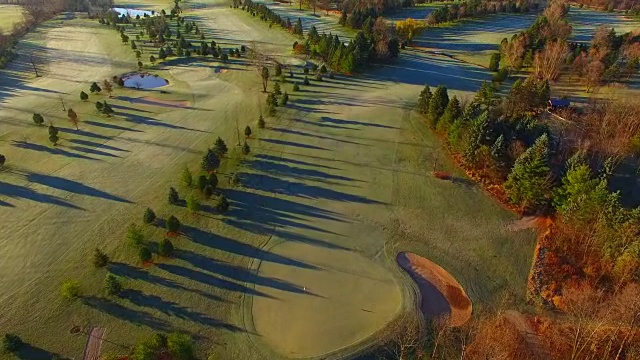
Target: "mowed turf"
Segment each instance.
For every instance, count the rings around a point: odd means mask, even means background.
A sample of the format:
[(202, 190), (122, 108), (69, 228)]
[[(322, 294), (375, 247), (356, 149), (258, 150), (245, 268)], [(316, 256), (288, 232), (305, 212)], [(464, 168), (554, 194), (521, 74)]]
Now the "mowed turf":
[[(446, 83), (457, 95), (471, 94), (488, 75), (466, 65), (428, 60), (411, 63), (409, 53), (393, 66), (381, 67), (357, 77), (338, 76), (292, 92), (292, 81), (302, 81), (302, 69), (293, 67), (294, 77), (281, 86), (291, 95), (291, 103), (267, 121), (267, 130), (256, 129), (259, 107), (264, 101), (258, 71), (240, 59), (224, 65), (212, 60), (172, 61), (152, 70), (170, 81), (165, 93), (116, 89), (112, 97), (93, 95), (87, 104), (77, 96), (90, 82), (135, 69), (135, 58), (127, 45), (121, 45), (117, 32), (83, 19), (50, 22), (28, 37), (19, 50), (50, 55), (42, 64), (43, 77), (34, 78), (27, 64), (15, 63), (0, 84), (1, 153), (7, 155), (9, 170), (0, 174), (0, 217), (2, 221), (2, 289), (2, 323), (39, 349), (79, 357), (87, 337), (70, 335), (67, 330), (75, 324), (104, 327), (110, 343), (104, 343), (103, 353), (116, 352), (155, 331), (184, 331), (196, 337), (199, 355), (246, 359), (277, 358), (287, 351), (274, 344), (294, 345), (275, 330), (287, 328), (288, 309), (311, 321), (295, 322), (302, 334), (318, 334), (317, 311), (301, 305), (319, 302), (334, 315), (323, 320), (323, 339), (307, 339), (311, 353), (329, 352), (355, 340), (349, 352), (371, 341), (365, 337), (375, 332), (399, 310), (394, 281), (399, 285), (404, 310), (408, 294), (401, 285), (408, 277), (396, 277), (395, 253), (409, 250), (440, 264), (461, 283), (475, 304), (491, 303), (508, 292), (523, 300), (533, 244), (533, 234), (505, 232), (503, 224), (514, 218), (458, 172), (412, 107), (422, 86)], [(209, 40), (235, 47), (256, 40), (271, 53), (290, 59), (293, 38), (283, 30), (274, 29), (221, 1), (202, 1), (185, 14), (198, 22)], [(223, 217), (211, 211), (212, 201), (206, 201), (199, 215), (166, 203), (167, 188), (175, 185), (183, 198), (193, 190), (179, 184), (179, 172), (187, 163), (195, 174), (203, 150), (212, 143), (220, 135), (233, 151), (219, 175), (232, 208)], [(160, 221), (144, 228), (152, 247), (165, 236), (161, 224), (172, 213), (183, 222), (182, 234), (172, 240), (177, 250), (174, 259), (156, 259), (155, 266), (143, 267), (136, 261), (136, 252), (123, 240), (126, 226), (140, 218), (147, 205), (155, 209)], [(104, 249), (114, 260), (109, 270), (126, 280), (122, 298), (104, 297), (101, 290), (105, 269), (94, 270), (89, 262), (95, 246)], [(240, 130), (249, 123), (255, 131), (248, 141), (252, 153), (240, 162), (237, 187), (226, 185), (238, 159), (236, 121)], [(48, 144), (46, 130), (30, 122), (35, 108), (61, 129), (61, 143), (56, 149)], [(79, 279), (84, 296), (74, 303), (61, 300), (58, 287), (65, 279)], [(174, 101), (190, 101), (188, 109), (137, 102), (147, 96)], [(62, 110), (60, 97), (81, 116), (80, 131), (74, 130)], [(444, 182), (431, 176), (433, 161), (457, 176), (456, 182)], [(118, 113), (109, 119), (94, 112), (95, 100), (107, 100)], [(365, 292), (379, 310), (378, 314), (352, 308), (349, 302), (363, 303)], [(347, 342), (339, 331), (326, 335), (329, 329), (342, 326), (354, 330)], [(303, 291), (309, 281), (309, 290), (323, 293), (324, 299)], [(145, 44), (143, 62), (154, 50)], [(282, 316), (270, 317), (268, 310), (276, 308)], [(339, 285), (345, 279), (355, 286)], [(261, 323), (257, 332), (249, 325)], [(294, 298), (298, 305), (286, 306)]]
[(23, 11), (22, 6), (18, 5), (4, 5), (0, 4), (0, 17), (3, 21), (0, 21), (0, 33), (10, 33), (13, 28), (14, 24), (18, 23), (24, 20)]
[(569, 12), (566, 16), (567, 21), (571, 24), (572, 28), (571, 40), (581, 42), (590, 42), (598, 27), (603, 26), (609, 29), (613, 28), (618, 35), (626, 33), (635, 30), (640, 30), (640, 20), (632, 17), (627, 16), (623, 13), (619, 12), (607, 12), (572, 6)]

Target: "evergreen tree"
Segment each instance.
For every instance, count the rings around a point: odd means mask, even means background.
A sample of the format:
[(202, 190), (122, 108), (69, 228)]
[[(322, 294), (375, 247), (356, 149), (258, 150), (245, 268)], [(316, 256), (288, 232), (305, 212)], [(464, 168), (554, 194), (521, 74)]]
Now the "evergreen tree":
[(214, 189), (217, 187), (218, 183), (218, 179), (216, 174), (214, 173), (210, 173), (208, 177), (208, 184)]
[(151, 261), (152, 257), (152, 254), (148, 246), (144, 245), (145, 246), (141, 246), (138, 250), (138, 254), (139, 260), (143, 263)]
[(507, 156), (506, 145), (503, 134), (499, 136), (491, 147), (491, 155), (495, 165), (496, 169), (501, 174), (505, 169), (507, 165)]
[(426, 115), (428, 113), (429, 105), (432, 95), (429, 85), (425, 85), (424, 89), (421, 91), (418, 102), (418, 108), (420, 112), (421, 113)]
[(166, 224), (166, 228), (169, 233), (177, 233), (180, 227), (180, 222), (175, 216), (171, 215), (167, 220), (165, 226)]
[(216, 210), (221, 213), (225, 212), (227, 211), (229, 207), (229, 203), (224, 195), (221, 195), (218, 199), (216, 206)]
[(152, 224), (156, 219), (156, 215), (154, 211), (150, 208), (147, 208), (144, 213), (143, 218), (143, 222), (146, 224)]
[(274, 83), (273, 92), (276, 96), (278, 96), (282, 94), (280, 86), (278, 82), (277, 81)]
[(179, 204), (180, 200), (178, 193), (173, 187), (170, 187), (168, 195), (168, 201), (170, 204), (175, 205)]
[(228, 153), (228, 147), (227, 147), (225, 142), (219, 137), (218, 137), (215, 142), (214, 147), (214, 151), (221, 157)]
[(110, 260), (108, 256), (102, 251), (98, 248), (97, 247), (94, 251), (93, 256), (93, 261), (92, 261), (95, 268), (100, 268), (104, 267), (108, 264)]
[(282, 75), (282, 65), (278, 63), (275, 68), (275, 76), (279, 77), (280, 76)]
[(463, 150), (463, 158), (466, 163), (474, 167), (475, 168), (476, 156), (479, 150), (486, 138), (488, 133), (489, 115), (487, 111), (485, 111), (472, 121), (467, 138), (467, 142)]
[(258, 127), (261, 129), (265, 128), (266, 124), (265, 125), (265, 121), (262, 115), (262, 113), (259, 117), (258, 122)]
[(83, 91), (81, 91), (80, 95), (80, 99), (83, 101), (87, 101), (89, 97), (88, 94), (87, 94)]
[(462, 110), (459, 101), (455, 95), (448, 104), (440, 120), (437, 125), (438, 130), (442, 132), (448, 132), (449, 128), (454, 122), (456, 120), (462, 115)]
[(250, 147), (246, 141), (245, 140), (243, 147), (242, 146), (242, 151), (244, 155), (248, 155), (250, 152)]
[(496, 72), (499, 70), (500, 60), (500, 54), (501, 53), (497, 52), (491, 55), (489, 66), (489, 70), (495, 72)]
[(17, 335), (12, 333), (8, 333), (3, 336), (2, 342), (2, 347), (5, 352), (11, 353), (15, 353), (19, 351), (25, 344), (21, 338)]
[(93, 93), (101, 92), (102, 90), (100, 86), (95, 82), (93, 82), (90, 87), (90, 92)]
[(121, 292), (123, 287), (121, 282), (120, 279), (113, 274), (108, 272), (105, 278), (103, 288), (107, 295), (117, 295)]
[(44, 123), (44, 119), (43, 116), (37, 113), (34, 113), (32, 117), (33, 121), (35, 124), (40, 126)]
[(296, 24), (293, 29), (293, 34), (300, 35), (298, 36), (303, 36), (303, 30), (301, 18), (298, 18)]
[(205, 187), (209, 184), (209, 181), (206, 175), (200, 175), (198, 178), (196, 183), (197, 185), (198, 190), (203, 191)]
[(97, 111), (102, 112), (104, 105), (102, 102), (98, 101), (97, 101), (95, 105)]
[(219, 167), (220, 163), (220, 159), (218, 155), (213, 149), (209, 148), (206, 153), (203, 157), (201, 163), (201, 169), (204, 171), (211, 172), (215, 170)]
[(495, 94), (496, 90), (492, 83), (483, 81), (481, 87), (476, 94), (474, 98), (474, 102), (478, 104), (483, 105), (486, 107), (490, 107), (496, 102), (496, 98)]
[(158, 253), (162, 256), (166, 257), (170, 257), (172, 256), (174, 251), (174, 247), (172, 243), (169, 239), (163, 239), (158, 246)]
[(159, 50), (158, 54), (158, 58), (162, 60), (166, 59), (167, 55), (165, 49), (161, 47)]
[(431, 127), (435, 128), (437, 124), (444, 112), (449, 102), (449, 98), (448, 96), (447, 89), (444, 85), (440, 85), (435, 90), (429, 103), (429, 107), (427, 116)]
[(248, 124), (245, 128), (244, 133), (246, 137), (250, 137), (252, 133), (252, 131), (249, 125)]
[(289, 98), (289, 96), (287, 92), (285, 91), (282, 97), (281, 104), (284, 106), (286, 106), (288, 102)]
[(197, 197), (194, 193), (190, 193), (187, 197), (186, 199), (186, 203), (187, 209), (188, 209), (192, 212), (198, 212), (200, 209), (200, 204)]
[(185, 166), (182, 171), (181, 176), (181, 181), (183, 185), (187, 187), (191, 187), (193, 184), (193, 178), (192, 174), (187, 166)]
[(536, 140), (534, 144), (518, 157), (504, 186), (511, 203), (519, 205), (524, 209), (540, 209), (548, 204), (552, 186), (551, 178), (551, 174), (548, 162), (548, 136), (545, 133)]

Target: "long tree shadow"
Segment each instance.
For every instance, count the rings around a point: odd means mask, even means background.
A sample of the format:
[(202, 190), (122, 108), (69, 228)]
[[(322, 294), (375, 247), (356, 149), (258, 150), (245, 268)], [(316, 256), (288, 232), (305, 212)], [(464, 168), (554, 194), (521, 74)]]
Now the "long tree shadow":
[(48, 154), (57, 155), (73, 158), (80, 159), (100, 161), (100, 159), (95, 158), (80, 154), (71, 152), (57, 147), (53, 148), (46, 146), (38, 144), (29, 143), (18, 141), (13, 141), (12, 146), (19, 148), (48, 153)]
[(339, 125), (351, 125), (366, 126), (383, 128), (392, 129), (398, 129), (398, 127), (367, 122), (351, 120), (345, 120), (334, 118), (323, 116), (318, 120), (322, 123), (327, 123)]
[(176, 257), (181, 259), (187, 262), (193, 266), (209, 272), (224, 276), (231, 279), (238, 281), (271, 288), (283, 291), (318, 296), (303, 289), (303, 287), (296, 285), (284, 280), (280, 279), (262, 276), (243, 266), (238, 266), (224, 262), (217, 261), (192, 251), (180, 250), (176, 252)]
[(144, 132), (140, 130), (118, 125), (108, 123), (104, 123), (88, 120), (83, 123), (88, 124), (93, 126), (106, 128), (109, 129), (125, 131), (136, 132)]
[[(37, 202), (54, 205), (80, 210), (84, 210), (84, 209), (55, 196), (40, 193), (29, 188), (28, 187), (20, 186), (0, 181), (0, 195), (2, 195), (13, 198), (22, 198)], [(13, 207), (13, 205), (6, 203), (10, 206)]]
[(258, 171), (271, 174), (278, 177), (290, 177), (295, 179), (304, 180), (320, 181), (323, 182), (327, 180), (337, 180), (351, 182), (362, 182), (364, 181), (344, 176), (330, 174), (325, 172), (313, 169), (308, 169), (290, 166), (285, 164), (261, 160), (255, 158), (250, 160), (244, 161), (242, 165)]
[(142, 269), (124, 263), (114, 262), (109, 264), (109, 271), (114, 274), (124, 278), (128, 278), (137, 280), (144, 281), (150, 284), (158, 285), (177, 290), (193, 293), (214, 301), (228, 302), (220, 297), (198, 289), (189, 288), (169, 279), (160, 276), (154, 275)]
[(280, 194), (305, 198), (312, 199), (325, 199), (344, 202), (350, 202), (368, 204), (383, 204), (382, 202), (364, 197), (359, 195), (351, 194), (318, 186), (291, 181), (264, 174), (250, 173), (239, 173), (239, 178), (242, 185), (252, 189), (265, 191)]
[(204, 272), (187, 268), (182, 266), (171, 264), (157, 264), (158, 268), (178, 276), (210, 286), (229, 291), (237, 292), (250, 295), (267, 297), (272, 298), (274, 297), (244, 285), (217, 277)]
[(335, 167), (328, 166), (322, 165), (316, 163), (312, 163), (288, 158), (266, 154), (257, 154), (252, 157), (259, 159), (267, 160), (267, 161), (292, 163), (293, 164), (305, 166), (310, 166), (328, 169), (335, 170), (342, 170)]
[(313, 265), (266, 251), (258, 247), (216, 234), (210, 233), (191, 226), (183, 226), (183, 233), (194, 242), (212, 248), (239, 255), (257, 259), (263, 261), (276, 263), (308, 269), (312, 269), (319, 270)]
[(82, 146), (69, 146), (69, 148), (75, 151), (82, 152), (89, 154), (108, 157), (121, 158), (119, 155), (112, 154), (107, 152)]
[(77, 144), (91, 147), (95, 147), (102, 148), (108, 150), (123, 152), (129, 152), (129, 150), (127, 150), (110, 145), (105, 144), (87, 140), (77, 139), (70, 139), (69, 142)]
[(261, 138), (259, 140), (264, 142), (281, 145), (298, 147), (307, 149), (322, 150), (330, 150), (328, 149), (312, 145), (282, 140), (276, 139), (267, 139)]
[(105, 313), (115, 318), (141, 326), (145, 326), (158, 331), (167, 331), (171, 330), (171, 326), (166, 322), (148, 313), (131, 309), (120, 304), (107, 299), (94, 296), (85, 296), (81, 298), (83, 304), (94, 309)]
[(98, 134), (88, 131), (80, 129), (78, 130), (74, 129), (70, 129), (58, 127), (58, 130), (63, 133), (72, 134), (80, 136), (88, 137), (93, 138), (104, 140), (110, 140), (113, 138), (112, 137), (104, 135)]
[(30, 344), (24, 344), (21, 348), (15, 355), (17, 359), (26, 360), (30, 360), (51, 359), (60, 358), (59, 355), (38, 347)]
[(54, 188), (81, 195), (84, 195), (101, 198), (114, 201), (128, 203), (132, 203), (131, 201), (83, 184), (79, 182), (70, 180), (55, 176), (35, 173), (30, 173), (26, 175), (26, 180)]
[(290, 119), (292, 120), (303, 124), (310, 125), (318, 127), (335, 129), (344, 130), (355, 130), (354, 128), (336, 125), (332, 124), (328, 124), (311, 121), (302, 119)]
[(207, 131), (200, 130), (181, 126), (168, 123), (162, 122), (150, 117), (146, 116), (128, 113), (117, 113), (115, 114), (121, 116), (128, 121), (135, 122), (133, 123), (152, 126), (156, 126), (163, 127), (171, 129), (184, 130), (207, 133)]
[(289, 129), (285, 128), (273, 127), (268, 128), (274, 131), (293, 135), (297, 135), (307, 137), (312, 137), (326, 140), (335, 141), (343, 143), (350, 144), (365, 146), (371, 146), (371, 145), (335, 138), (321, 135), (313, 134), (296, 130)]
[(221, 328), (232, 331), (243, 331), (241, 328), (210, 317), (204, 314), (185, 308), (174, 302), (165, 300), (158, 296), (154, 295), (146, 294), (138, 290), (127, 289), (121, 292), (121, 297), (138, 306), (142, 307), (146, 307), (158, 310), (167, 315), (177, 317), (181, 319), (191, 321), (203, 325), (216, 328)]

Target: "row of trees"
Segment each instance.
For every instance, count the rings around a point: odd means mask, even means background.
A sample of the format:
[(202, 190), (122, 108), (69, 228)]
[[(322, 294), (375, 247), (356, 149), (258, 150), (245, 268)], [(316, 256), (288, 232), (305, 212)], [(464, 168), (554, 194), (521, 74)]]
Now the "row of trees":
[(521, 1), (517, 2), (509, 0), (507, 1), (492, 1), (471, 0), (444, 6), (439, 8), (428, 15), (426, 20), (428, 25), (436, 25), (449, 22), (453, 22), (468, 18), (474, 18), (489, 14), (504, 13), (526, 13), (530, 11), (538, 9), (539, 3), (532, 1)]
[[(265, 5), (264, 4), (256, 3), (250, 0), (245, 0), (241, 8), (254, 16), (258, 15), (261, 20), (270, 23), (270, 28), (274, 23), (294, 34), (302, 37), (304, 33), (302, 25), (302, 21), (299, 17), (294, 25), (289, 17), (283, 18)], [(236, 5), (236, 9), (240, 6)]]

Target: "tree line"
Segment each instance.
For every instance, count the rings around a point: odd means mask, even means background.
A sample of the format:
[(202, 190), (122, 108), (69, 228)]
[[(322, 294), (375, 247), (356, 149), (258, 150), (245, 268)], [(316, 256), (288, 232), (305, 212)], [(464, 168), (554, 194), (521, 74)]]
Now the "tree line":
[(466, 18), (475, 18), (490, 14), (503, 13), (525, 13), (539, 9), (539, 3), (532, 1), (492, 1), (471, 0), (458, 3), (454, 3), (450, 5), (445, 5), (432, 12), (428, 15), (426, 20), (428, 25), (436, 25), (444, 23), (459, 21)]
[[(444, 136), (464, 168), (495, 195), (523, 213), (552, 215), (556, 217), (551, 239), (543, 243), (545, 249), (544, 266), (538, 266), (539, 283), (536, 292), (547, 305), (554, 305), (553, 300), (563, 289), (584, 282), (603, 291), (613, 291), (640, 279), (640, 208), (627, 209), (621, 204), (622, 193), (611, 190), (610, 179), (617, 166), (626, 161), (636, 161), (640, 150), (640, 106), (621, 99), (595, 103), (572, 120), (580, 124), (562, 132), (551, 130), (538, 114), (544, 107), (549, 95), (549, 83), (531, 77), (526, 80), (518, 80), (506, 96), (500, 98), (491, 84), (485, 83), (470, 103), (464, 107), (456, 97), (449, 97), (446, 87), (440, 86), (433, 91), (427, 85), (418, 98), (418, 108), (431, 128)], [(526, 100), (528, 108), (522, 105)]]

